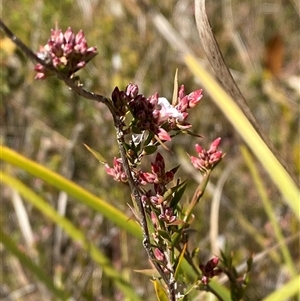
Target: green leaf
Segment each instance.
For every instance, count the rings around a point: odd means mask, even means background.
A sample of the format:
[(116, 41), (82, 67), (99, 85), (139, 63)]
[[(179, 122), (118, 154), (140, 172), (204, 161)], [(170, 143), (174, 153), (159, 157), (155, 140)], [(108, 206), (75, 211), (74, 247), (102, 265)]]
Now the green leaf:
[(153, 145), (148, 145), (150, 146), (147, 146), (144, 148), (144, 152), (148, 155), (150, 155), (154, 153), (157, 149), (157, 146)]
[(185, 182), (180, 183), (176, 188), (174, 195), (170, 204), (171, 209), (172, 208), (176, 208), (177, 205), (181, 199), (183, 194), (184, 194), (186, 188), (187, 182), (188, 181), (183, 181)]
[(98, 152), (88, 146), (89, 145), (84, 144), (84, 145), (87, 149), (88, 151), (92, 153), (92, 154), (99, 162), (103, 164), (107, 163), (107, 162), (103, 156)]
[(157, 230), (158, 234), (158, 235), (167, 240), (170, 242), (171, 242), (171, 238), (167, 231), (166, 231), (159, 229)]
[(217, 295), (222, 297), (222, 301), (232, 301), (229, 290), (223, 286), (218, 283), (218, 282), (213, 279), (209, 282), (209, 286), (212, 291), (217, 293)]
[(186, 250), (187, 244), (184, 244), (184, 246), (181, 251), (180, 254), (177, 259), (175, 263), (176, 268), (175, 270), (174, 277), (177, 281), (178, 278), (178, 274), (180, 270), (181, 266), (181, 263), (184, 257), (184, 255)]
[(155, 269), (144, 269), (142, 270), (134, 270), (134, 272), (140, 273), (142, 274), (153, 278), (154, 277), (158, 277), (160, 276), (157, 270)]
[(162, 286), (159, 280), (155, 279), (156, 280), (152, 280), (156, 294), (157, 298), (158, 301), (169, 301), (167, 294), (165, 290)]

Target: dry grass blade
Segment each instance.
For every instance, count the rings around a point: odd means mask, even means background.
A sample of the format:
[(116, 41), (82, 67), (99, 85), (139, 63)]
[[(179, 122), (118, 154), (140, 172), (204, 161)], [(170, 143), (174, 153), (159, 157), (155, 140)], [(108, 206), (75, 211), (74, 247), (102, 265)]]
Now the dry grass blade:
[(211, 206), (210, 223), (210, 237), (211, 251), (213, 255), (218, 256), (220, 255), (220, 247), (221, 247), (218, 242), (219, 230), (219, 214), (221, 198), (224, 185), (229, 175), (235, 167), (234, 164), (232, 164), (227, 166), (227, 167), (222, 174), (219, 179), (216, 186), (215, 192), (214, 192)]
[[(72, 163), (72, 155), (73, 149), (78, 139), (80, 133), (84, 128), (83, 124), (79, 123), (74, 128), (70, 138), (69, 142), (66, 147), (63, 158), (63, 164), (61, 170), (62, 170), (61, 174), (67, 178), (71, 179), (74, 172), (74, 168)], [(58, 264), (61, 260), (61, 248), (63, 240), (63, 232), (62, 228), (58, 225), (56, 225), (54, 235), (53, 259), (54, 263)], [(66, 192), (62, 191), (59, 194), (57, 202), (57, 207), (58, 213), (62, 216), (66, 216), (66, 210), (68, 202), (68, 196)]]
[(195, 0), (195, 15), (197, 26), (198, 32), (206, 55), (211, 65), (218, 77), (224, 88), (231, 96), (246, 116), (249, 121), (264, 141), (268, 147), (280, 162), (295, 180), (296, 180), (292, 173), (276, 150), (268, 136), (264, 133), (250, 110), (246, 101), (239, 89), (230, 72), (225, 62), (221, 52), (212, 32), (206, 13), (205, 6), (205, 0)]
[(34, 237), (31, 225), (30, 224), (29, 218), (26, 210), (22, 200), (19, 194), (16, 190), (12, 189), (12, 201), (15, 211), (18, 223), (25, 242), (27, 247), (30, 251), (31, 252), (34, 245)]

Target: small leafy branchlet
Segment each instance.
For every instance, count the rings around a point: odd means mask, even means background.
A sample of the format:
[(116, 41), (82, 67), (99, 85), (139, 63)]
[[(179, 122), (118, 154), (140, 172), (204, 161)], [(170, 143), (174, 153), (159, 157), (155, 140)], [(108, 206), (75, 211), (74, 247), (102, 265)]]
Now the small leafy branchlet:
[[(215, 257), (204, 264), (198, 266), (194, 263), (193, 252), (188, 251), (188, 232), (192, 222), (192, 211), (202, 196), (211, 172), (225, 155), (218, 149), (221, 142), (221, 138), (214, 139), (207, 151), (197, 143), (195, 147), (198, 157), (190, 156), (191, 163), (204, 177), (188, 206), (181, 205), (181, 200), (186, 188), (186, 181), (174, 180), (179, 166), (166, 171), (165, 159), (158, 149), (161, 145), (168, 149), (166, 145), (173, 137), (183, 134), (191, 134), (192, 125), (187, 121), (190, 110), (197, 106), (202, 98), (202, 88), (186, 95), (184, 85), (174, 87), (174, 91), (178, 91), (177, 95), (171, 102), (157, 93), (147, 97), (139, 93), (139, 87), (131, 82), (123, 91), (116, 87), (113, 91), (110, 99), (103, 96), (84, 91), (81, 95), (88, 95), (89, 100), (94, 97), (97, 101), (105, 99), (103, 103), (108, 106), (113, 116), (121, 158), (114, 158), (112, 168), (108, 163), (104, 163), (106, 172), (115, 180), (129, 186), (132, 191), (133, 200), (141, 203), (134, 209), (139, 211), (136, 216), (140, 223), (144, 237), (144, 246), (152, 263), (159, 275), (154, 277), (156, 285), (160, 281), (162, 289), (166, 290), (170, 301), (186, 300), (187, 296), (192, 290), (178, 291), (179, 281), (185, 287), (214, 291), (209, 285), (210, 279), (224, 272), (234, 280), (232, 269), (227, 268), (223, 270), (218, 266), (219, 258)], [(63, 74), (63, 78), (74, 80), (73, 76), (75, 72), (84, 67), (97, 53), (96, 47), (88, 47), (83, 31), (79, 31), (76, 36), (70, 27), (64, 33), (59, 29), (52, 30), (51, 35), (46, 45), (41, 47), (35, 58), (39, 63), (34, 67), (37, 72), (36, 79), (44, 79), (54, 74), (58, 75)], [(190, 264), (197, 275), (193, 283), (186, 283), (185, 273), (181, 273), (180, 265), (184, 259)], [(141, 167), (142, 161), (146, 156), (157, 153), (149, 171)], [(28, 48), (26, 53), (31, 53)]]
[[(178, 180), (174, 185), (174, 179), (179, 166), (166, 171), (165, 159), (158, 149), (160, 144), (168, 142), (176, 135), (184, 134), (193, 127), (187, 120), (189, 110), (199, 104), (202, 97), (202, 89), (198, 90), (186, 95), (183, 84), (179, 89), (176, 103), (172, 104), (165, 98), (160, 96), (156, 93), (149, 97), (140, 94), (137, 86), (131, 83), (123, 91), (116, 87), (112, 95), (112, 101), (116, 111), (123, 117), (124, 127), (127, 139), (126, 149), (132, 173), (139, 191), (142, 204), (148, 220), (152, 222), (150, 229), (150, 236), (155, 260), (170, 281), (174, 279), (174, 275), (180, 263), (180, 258), (176, 255), (176, 250), (181, 250), (189, 242), (185, 234), (190, 225), (185, 218), (186, 214), (180, 201), (185, 188), (185, 183)], [(218, 148), (222, 138), (218, 138), (211, 143), (209, 150), (204, 149), (197, 143), (195, 147), (198, 157), (190, 156), (191, 163), (202, 173), (208, 173), (219, 163), (224, 155)], [(221, 269), (217, 268), (218, 259), (214, 258), (204, 265), (200, 265), (199, 279), (201, 279), (202, 287), (206, 289), (211, 278), (221, 273)], [(117, 181), (127, 182), (122, 165), (122, 160), (114, 158), (113, 169), (105, 164), (106, 172)], [(156, 153), (155, 159), (151, 164), (150, 171), (142, 169), (140, 164), (144, 157)], [(124, 118), (128, 113), (133, 117), (129, 120)], [(184, 256), (190, 256), (187, 252)]]

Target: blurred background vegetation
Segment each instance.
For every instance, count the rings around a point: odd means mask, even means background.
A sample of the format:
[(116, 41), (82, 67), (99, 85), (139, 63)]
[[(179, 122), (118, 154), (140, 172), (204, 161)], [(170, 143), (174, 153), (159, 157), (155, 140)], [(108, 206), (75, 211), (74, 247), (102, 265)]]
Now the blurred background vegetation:
[[(1, 90), (0, 117), (1, 127), (1, 142), (11, 148), (74, 181), (132, 217), (127, 205), (130, 201), (130, 192), (107, 177), (101, 164), (88, 152), (83, 143), (98, 151), (110, 162), (118, 153), (111, 116), (105, 107), (75, 95), (61, 82), (54, 77), (44, 81), (34, 81), (34, 66), (1, 32)], [(50, 32), (56, 25), (64, 31), (70, 26), (75, 31), (84, 30), (89, 46), (98, 46), (98, 55), (79, 75), (86, 89), (109, 97), (115, 85), (123, 89), (130, 82), (138, 84), (141, 92), (147, 96), (157, 92), (171, 100), (175, 70), (179, 70), (179, 84), (185, 84), (188, 93), (201, 87), (184, 64), (180, 54), (157, 32), (148, 13), (139, 6), (139, 1), (127, 0), (59, 0), (55, 1), (27, 0), (20, 1), (12, 0), (2, 5), (2, 18), (12, 31), (35, 51), (47, 42)], [(207, 0), (207, 13), (224, 58), (256, 118), (271, 139), (293, 173), (294, 178), (299, 178), (300, 169), (299, 118), (299, 103), (300, 95), (299, 24), (300, 6), (296, 0), (254, 1)], [(222, 136), (222, 148), (227, 154), (222, 163), (214, 170), (210, 185), (195, 215), (194, 227), (197, 231), (192, 238), (192, 246), (200, 248), (200, 260), (210, 259), (212, 251), (209, 235), (211, 203), (219, 178), (227, 172), (226, 181), (223, 188), (218, 220), (213, 221), (219, 224), (218, 240), (223, 248), (234, 253), (236, 264), (243, 262), (251, 253), (257, 254), (270, 248), (277, 242), (252, 178), (240, 152), (241, 141), (231, 126), (204, 92), (202, 103), (190, 115), (193, 131), (204, 136), (200, 143), (207, 147), (214, 138)], [(53, 279), (61, 278), (67, 291), (71, 292), (75, 300), (123, 300), (119, 292), (92, 259), (65, 235), (59, 248), (56, 252), (55, 226), (30, 205), (24, 202), (34, 236), (33, 256)], [(65, 216), (83, 230), (87, 238), (95, 243), (111, 260), (114, 267), (128, 279), (145, 300), (155, 300), (148, 278), (132, 271), (150, 267), (140, 241), (128, 235), (98, 213), (68, 197)], [(36, 281), (5, 248), (1, 248), (1, 275), (0, 300), (47, 300), (34, 285)], [(194, 18), (194, 0), (151, 1), (149, 6), (160, 11), (196, 54), (201, 62), (211, 70), (200, 45)], [(269, 254), (254, 265), (245, 300), (259, 300), (278, 288), (290, 278), (281, 255), (277, 250), (273, 255)], [(280, 194), (263, 170), (256, 163), (285, 238), (292, 238), (300, 230), (296, 219), (284, 203)], [(199, 140), (189, 136), (172, 141), (171, 148), (174, 152), (167, 164), (169, 168), (181, 162), (180, 179), (190, 179), (185, 201), (190, 198), (197, 184), (197, 177), (185, 160), (184, 151), (194, 154), (194, 146)], [(12, 201), (12, 192), (2, 184), (1, 189), (1, 226), (25, 251), (27, 247), (21, 232)], [(60, 191), (20, 170), (12, 168), (10, 171), (50, 203), (57, 209)], [(288, 244), (296, 269), (300, 269), (299, 254), (299, 237)], [(24, 297), (13, 299), (6, 297), (22, 288), (29, 289)], [(2, 164), (1, 168), (10, 168)]]

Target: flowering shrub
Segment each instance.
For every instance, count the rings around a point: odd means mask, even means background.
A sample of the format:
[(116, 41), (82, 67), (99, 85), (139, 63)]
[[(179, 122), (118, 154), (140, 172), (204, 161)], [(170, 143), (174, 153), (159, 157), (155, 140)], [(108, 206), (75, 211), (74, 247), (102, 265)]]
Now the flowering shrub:
[[(186, 94), (184, 85), (173, 88), (178, 90), (177, 96), (171, 102), (157, 93), (147, 97), (139, 93), (139, 87), (130, 82), (124, 91), (116, 87), (113, 91), (110, 99), (106, 99), (113, 117), (120, 151), (120, 158), (114, 157), (112, 168), (105, 162), (105, 171), (116, 181), (129, 186), (132, 192), (133, 212), (142, 229), (144, 237), (143, 243), (152, 264), (159, 276), (152, 276), (161, 280), (160, 285), (172, 301), (186, 299), (193, 288), (215, 292), (209, 285), (210, 279), (222, 273), (222, 269), (219, 265), (220, 258), (215, 257), (204, 264), (196, 265), (192, 256), (188, 249), (188, 237), (187, 232), (193, 220), (192, 213), (203, 194), (211, 172), (222, 159), (224, 155), (218, 148), (221, 142), (221, 138), (214, 139), (207, 151), (198, 144), (194, 145), (198, 157), (190, 156), (191, 163), (204, 177), (187, 209), (180, 202), (186, 187), (186, 182), (174, 181), (179, 165), (166, 172), (164, 156), (158, 151), (159, 147), (167, 147), (166, 143), (171, 141), (173, 137), (185, 134), (191, 134), (192, 125), (188, 122), (189, 111), (197, 106), (202, 98), (202, 89)], [(95, 46), (88, 49), (84, 34), (81, 30), (76, 36), (69, 27), (64, 34), (59, 30), (52, 30), (48, 43), (39, 50), (37, 56), (70, 78), (97, 54)], [(186, 283), (186, 278), (178, 272), (184, 259), (192, 266), (198, 276), (193, 283)], [(35, 68), (37, 72), (36, 79), (43, 79), (53, 74), (44, 64), (38, 63)], [(141, 163), (144, 157), (156, 153), (155, 160), (151, 164), (151, 171), (141, 169)], [(178, 289), (180, 283), (188, 287), (183, 291)]]
[[(130, 187), (133, 204), (132, 210), (141, 227), (144, 239), (143, 244), (153, 267), (153, 276), (155, 285), (160, 287), (170, 301), (181, 300), (187, 300), (190, 293), (196, 289), (212, 292), (221, 298), (210, 285), (211, 279), (223, 272), (228, 276), (231, 282), (234, 300), (239, 300), (242, 296), (245, 282), (241, 281), (232, 265), (232, 261), (223, 254), (221, 259), (214, 257), (205, 263), (196, 264), (194, 258), (197, 253), (189, 250), (189, 239), (188, 232), (193, 221), (193, 210), (203, 195), (212, 171), (224, 157), (224, 153), (219, 149), (221, 138), (215, 139), (207, 150), (198, 144), (194, 145), (198, 157), (190, 156), (191, 163), (203, 176), (202, 181), (187, 206), (182, 205), (181, 199), (186, 189), (186, 181), (175, 180), (175, 175), (180, 166), (173, 167), (170, 171), (165, 169), (165, 159), (159, 150), (162, 146), (168, 150), (167, 144), (176, 136), (189, 134), (193, 136), (197, 136), (190, 131), (192, 126), (188, 121), (189, 111), (197, 106), (202, 98), (202, 88), (187, 94), (184, 85), (174, 87), (175, 97), (170, 101), (156, 93), (148, 97), (140, 94), (138, 86), (130, 82), (124, 91), (116, 87), (109, 98), (86, 91), (81, 86), (74, 78), (74, 73), (85, 66), (97, 53), (96, 47), (88, 47), (83, 31), (80, 31), (75, 35), (70, 27), (65, 33), (58, 29), (51, 31), (51, 36), (47, 43), (33, 56), (39, 63), (34, 67), (37, 72), (35, 79), (44, 79), (51, 75), (56, 74), (78, 93), (84, 97), (103, 102), (110, 110), (116, 131), (117, 142), (119, 147), (120, 156), (114, 158), (112, 168), (108, 163), (104, 163), (105, 170), (114, 180)], [(188, 280), (182, 267), (185, 263), (189, 264), (196, 276), (194, 280)], [(154, 154), (155, 158), (149, 170), (144, 170), (141, 163), (148, 156)], [(166, 300), (161, 294), (157, 294), (158, 300)]]

